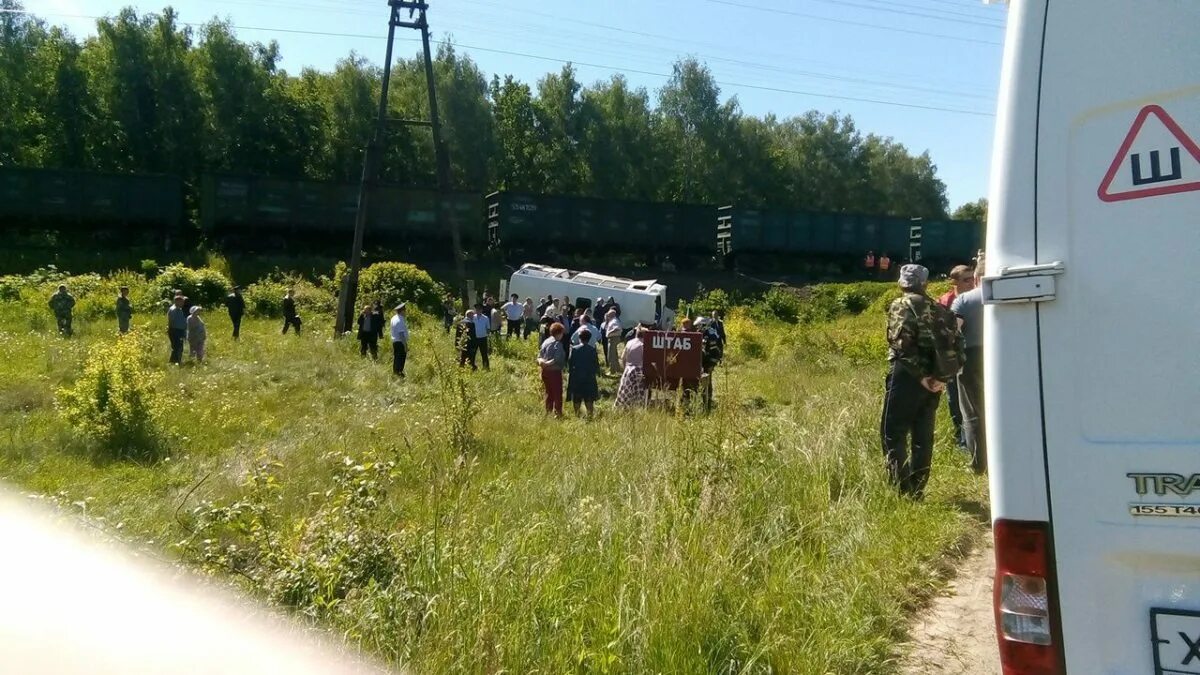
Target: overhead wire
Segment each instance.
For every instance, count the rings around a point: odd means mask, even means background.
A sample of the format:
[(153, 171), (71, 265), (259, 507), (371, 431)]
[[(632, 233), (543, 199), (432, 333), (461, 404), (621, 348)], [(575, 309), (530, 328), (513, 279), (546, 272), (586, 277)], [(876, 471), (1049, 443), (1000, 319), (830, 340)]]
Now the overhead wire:
[[(748, 89), (855, 102), (869, 103), (911, 109), (925, 110), (974, 116), (993, 117), (994, 113), (984, 111), (913, 103), (868, 97), (863, 97), (753, 84), (714, 80), (716, 84), (727, 87)], [(509, 50), (498, 49), (443, 40), (436, 43), (484, 52), (501, 54), (550, 62), (602, 69), (618, 73), (643, 75), (671, 79), (672, 74), (569, 59), (565, 59)], [(377, 40), (387, 40), (381, 35), (258, 26), (250, 26), (229, 24), (231, 29), (290, 34)], [(35, 13), (28, 10), (0, 9), (0, 13), (53, 16), (68, 18), (99, 20), (107, 18), (102, 16), (52, 12)], [(203, 27), (204, 23), (179, 21), (182, 26)], [(416, 38), (395, 38), (403, 42), (421, 42)]]
[[(977, 16), (968, 14), (928, 8), (916, 8), (924, 11), (915, 11), (895, 8), (895, 3), (887, 0), (865, 0), (874, 3), (880, 6), (865, 5), (847, 0), (807, 0), (813, 2), (831, 4), (841, 7), (849, 7), (931, 19), (942, 21), (996, 28), (1002, 28), (1003, 24), (992, 21), (982, 20)], [(951, 17), (966, 17), (972, 20), (967, 20)], [(914, 7), (911, 5), (903, 5), (907, 7)]]
[[(635, 30), (623, 27), (569, 18), (558, 15), (522, 9), (521, 15), (534, 15), (561, 21), (583, 25), (660, 40), (668, 40), (685, 44), (695, 44), (708, 47), (717, 46), (712, 43), (680, 38), (672, 36)], [(782, 72), (807, 72), (793, 70), (756, 61), (717, 56), (704, 53), (693, 53), (700, 58), (757, 66)], [(502, 7), (504, 6), (482, 0), (459, 0), (466, 3), (487, 7)], [(902, 86), (919, 90), (934, 91), (924, 87), (897, 85), (894, 79), (887, 82), (874, 81), (890, 86)], [(795, 56), (768, 55), (764, 57), (781, 60), (796, 60)], [(962, 83), (954, 83), (957, 89), (975, 88), (986, 89), (975, 84), (967, 85)], [(798, 59), (828, 67), (834, 64), (808, 59)], [(883, 73), (879, 76), (910, 77), (910, 74)], [(856, 76), (833, 76), (842, 77), (848, 81), (859, 81)], [(641, 48), (651, 48), (647, 45), (625, 42), (627, 44)], [(820, 77), (828, 74), (814, 74), (808, 71), (809, 76)], [(873, 82), (868, 79), (863, 79), (862, 82)], [(561, 29), (555, 28), (555, 32), (561, 32)], [(660, 50), (666, 49), (659, 46)]]
[(702, 0), (708, 3), (742, 8), (757, 11), (805, 18), (815, 20), (882, 30), (928, 37), (935, 37), (943, 39), (973, 43), (999, 46), (1003, 44), (998, 41), (917, 30), (859, 21), (829, 17), (790, 10), (762, 6), (744, 3), (733, 0)]
[[(695, 56), (707, 62), (727, 63), (750, 69), (836, 82), (845, 82), (878, 86), (890, 89), (901, 89), (955, 97), (994, 100), (991, 95), (905, 83), (892, 80), (888, 81), (798, 69), (702, 53), (691, 53)], [(667, 48), (618, 40), (606, 39), (605, 44), (622, 44), (641, 49), (653, 50), (678, 56), (678, 51)], [(531, 25), (530, 31), (540, 33), (535, 41), (554, 48), (563, 48), (564, 45), (553, 43), (540, 35), (549, 31)], [(508, 32), (492, 30), (488, 28), (473, 28), (474, 31), (509, 36)], [(628, 52), (620, 51), (610, 54), (615, 56), (628, 57)], [(553, 38), (569, 39), (569, 35), (565, 36), (559, 31)], [(589, 47), (592, 52), (599, 53), (597, 49)], [(654, 58), (655, 63), (661, 63), (661, 59)], [(582, 35), (583, 39), (595, 36)], [(575, 45), (567, 44), (566, 49)]]

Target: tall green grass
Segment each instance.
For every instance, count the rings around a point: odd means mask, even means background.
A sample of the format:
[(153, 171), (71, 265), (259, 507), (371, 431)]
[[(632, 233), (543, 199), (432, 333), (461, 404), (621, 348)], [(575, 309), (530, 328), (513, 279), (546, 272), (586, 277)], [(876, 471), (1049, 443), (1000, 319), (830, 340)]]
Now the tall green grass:
[(603, 402), (596, 421), (544, 419), (532, 343), (505, 343), (493, 352), (491, 373), (458, 372), (449, 339), (431, 320), (415, 328), (406, 381), (394, 380), (386, 363), (361, 359), (353, 340), (333, 340), (329, 326), (313, 316), (301, 337), (281, 336), (275, 320), (248, 319), (236, 344), (220, 311), (210, 311), (208, 363), (168, 369), (164, 318), (139, 314), (137, 329), (159, 343), (168, 456), (156, 462), (117, 460), (74, 430), (56, 408), (54, 391), (79, 379), (91, 344), (115, 339), (114, 321), (79, 320), (74, 340), (61, 340), (28, 302), (0, 303), (0, 477), (33, 492), (52, 495), (135, 543), (244, 583), (248, 590), (312, 618), (365, 649), (418, 671), (891, 673), (913, 608), (934, 591), (953, 557), (981, 533), (985, 485), (970, 472), (942, 425), (930, 492), (922, 504), (896, 497), (886, 484), (877, 434), (882, 386), (882, 317), (874, 312), (796, 327), (740, 316), (739, 334), (754, 337), (758, 346), (717, 371), (715, 412), (706, 416), (650, 411), (619, 413)]

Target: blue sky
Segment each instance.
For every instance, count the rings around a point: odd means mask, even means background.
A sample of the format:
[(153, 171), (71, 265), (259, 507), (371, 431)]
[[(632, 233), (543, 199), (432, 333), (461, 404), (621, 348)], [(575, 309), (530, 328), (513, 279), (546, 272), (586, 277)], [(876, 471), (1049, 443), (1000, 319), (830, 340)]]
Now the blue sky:
[[(634, 84), (654, 92), (662, 86), (675, 58), (691, 55), (708, 64), (726, 96), (736, 96), (746, 113), (787, 117), (813, 109), (851, 114), (862, 131), (893, 137), (914, 152), (929, 151), (948, 187), (951, 209), (986, 194), (1006, 9), (972, 0), (430, 0), (429, 20), (436, 39), (451, 38), (488, 73), (511, 74), (533, 85), (544, 73), (561, 68), (561, 61), (574, 61), (582, 81), (593, 82), (620, 71)], [(326, 69), (353, 50), (378, 63), (383, 58), (387, 11), (385, 0), (173, 0), (183, 22), (202, 22), (217, 16), (230, 19), (244, 40), (280, 43), (284, 67), (293, 72), (307, 66)], [(159, 11), (169, 3), (144, 0), (25, 0), (26, 8), (82, 37), (94, 34), (93, 20), (63, 15), (109, 15), (127, 4), (146, 12)], [(420, 49), (417, 43), (397, 41), (397, 54), (409, 55)], [(278, 29), (373, 36), (359, 37), (289, 33)], [(414, 40), (416, 32), (401, 30), (400, 37)]]

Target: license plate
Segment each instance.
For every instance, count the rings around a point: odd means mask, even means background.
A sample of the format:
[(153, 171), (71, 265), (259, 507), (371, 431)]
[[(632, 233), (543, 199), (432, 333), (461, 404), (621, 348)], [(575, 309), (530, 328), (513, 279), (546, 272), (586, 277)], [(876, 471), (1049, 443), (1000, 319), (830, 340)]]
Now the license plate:
[(1150, 611), (1151, 634), (1154, 651), (1155, 675), (1200, 675), (1200, 612), (1193, 611), (1155, 608)]

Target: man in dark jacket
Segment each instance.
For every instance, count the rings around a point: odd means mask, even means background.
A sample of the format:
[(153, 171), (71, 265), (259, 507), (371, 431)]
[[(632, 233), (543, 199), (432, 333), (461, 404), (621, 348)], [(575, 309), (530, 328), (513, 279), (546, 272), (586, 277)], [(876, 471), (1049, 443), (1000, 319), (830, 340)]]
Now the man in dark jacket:
[(378, 356), (378, 345), (379, 337), (373, 310), (371, 306), (364, 306), (357, 320), (357, 337), (360, 342), (360, 355), (365, 357), (369, 352), (372, 359), (377, 360)]
[(236, 285), (231, 293), (227, 296), (225, 302), (232, 325), (233, 329), (233, 339), (238, 340), (240, 336), (240, 325), (245, 312), (245, 300), (242, 294), (242, 287)]
[(372, 319), (377, 341), (381, 341), (384, 333), (385, 324), (387, 323), (384, 316), (382, 302), (377, 300), (372, 307)]
[(133, 312), (132, 305), (129, 295), (129, 289), (126, 285), (119, 288), (119, 294), (116, 303), (116, 315), (118, 319), (118, 324), (119, 332), (123, 334), (129, 332)]
[(72, 325), (73, 317), (73, 309), (76, 303), (75, 299), (68, 291), (66, 285), (60, 285), (57, 291), (50, 299), (48, 304), (55, 316), (59, 333), (65, 337), (70, 337), (73, 333)]
[(187, 337), (187, 327), (188, 313), (185, 309), (185, 297), (181, 294), (175, 296), (172, 304), (167, 312), (168, 332), (171, 348), (170, 363), (177, 365), (181, 364), (184, 343)]
[(281, 333), (286, 335), (290, 327), (294, 327), (296, 335), (299, 335), (301, 330), (301, 320), (297, 313), (293, 290), (288, 289), (282, 302), (282, 307), (284, 318), (284, 323)]

